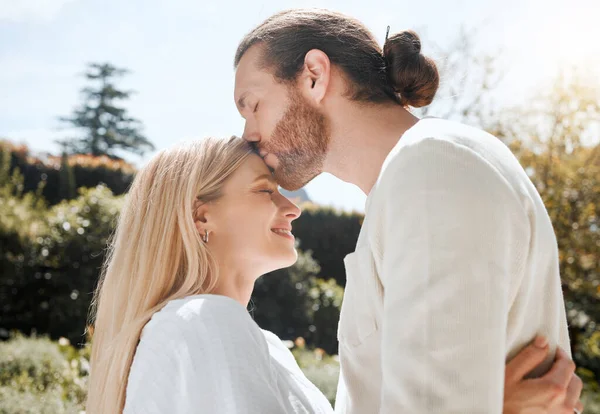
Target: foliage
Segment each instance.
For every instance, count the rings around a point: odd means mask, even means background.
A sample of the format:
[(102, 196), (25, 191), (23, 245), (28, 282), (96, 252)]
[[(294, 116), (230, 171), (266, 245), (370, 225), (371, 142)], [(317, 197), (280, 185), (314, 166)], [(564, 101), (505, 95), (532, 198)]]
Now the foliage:
[(599, 355), (590, 355), (591, 346), (587, 345), (594, 336), (600, 316), (600, 139), (597, 132), (600, 125), (600, 86), (582, 79), (575, 72), (568, 75), (564, 74), (558, 77), (553, 89), (531, 100), (528, 110), (520, 109), (506, 112), (504, 123), (496, 124), (496, 133), (507, 142), (526, 170), (541, 196), (551, 218), (557, 238), (560, 267), (569, 320), (571, 343), (576, 363), (591, 370), (596, 377), (600, 377)]
[(585, 369), (579, 368), (577, 373), (582, 379), (584, 384), (581, 397), (581, 400), (585, 408), (585, 413), (596, 414), (600, 414), (600, 387), (598, 383), (590, 372)]
[[(86, 397), (87, 378), (89, 374), (89, 348), (75, 349), (66, 338), (61, 338), (57, 341), (51, 341), (47, 338), (25, 337), (16, 334), (8, 342), (0, 343), (0, 413), (12, 414), (16, 413), (31, 414), (45, 413), (50, 414), (77, 413), (84, 409), (83, 405)], [(298, 338), (294, 343), (290, 341), (291, 352), (307, 377), (325, 394), (332, 404), (334, 403), (339, 373), (339, 362), (336, 356), (327, 355), (321, 348), (308, 349), (302, 338)]]
[(324, 350), (319, 348), (311, 349), (307, 349), (302, 338), (298, 338), (293, 344), (295, 345), (291, 350), (297, 362), (307, 378), (321, 390), (332, 404), (334, 406), (336, 394), (339, 375), (339, 360), (336, 355), (332, 356), (327, 354)]
[(293, 224), (293, 232), (299, 240), (299, 248), (305, 251), (309, 250), (313, 252), (313, 256), (321, 268), (321, 275), (335, 279), (340, 286), (345, 286), (345, 272), (343, 260), (346, 255), (354, 251), (364, 216), (355, 212), (346, 212), (327, 207), (322, 207), (307, 203), (302, 206), (303, 213)]
[[(106, 187), (99, 186), (92, 189), (83, 189), (77, 199), (62, 203), (45, 210), (23, 207), (24, 201), (13, 197), (0, 199), (1, 224), (4, 230), (0, 234), (2, 253), (0, 260), (0, 301), (3, 305), (0, 317), (0, 327), (5, 333), (14, 329), (27, 333), (37, 332), (47, 334), (54, 338), (65, 336), (75, 343), (81, 342), (92, 292), (97, 281), (107, 241), (112, 231), (122, 201), (122, 197), (114, 197)], [(28, 212), (18, 214), (22, 210)]]
[(78, 351), (71, 347), (66, 339), (62, 338), (59, 342), (52, 342), (46, 338), (27, 338), (17, 335), (9, 341), (0, 344), (0, 413), (69, 413), (81, 411), (86, 396), (87, 378), (87, 360), (84, 355), (86, 351)]
[(93, 63), (88, 66), (88, 70), (85, 76), (89, 82), (99, 83), (92, 87), (84, 87), (81, 92), (84, 96), (84, 101), (79, 108), (75, 109), (70, 117), (61, 118), (61, 120), (85, 131), (83, 137), (69, 139), (61, 142), (66, 150), (80, 154), (117, 156), (115, 150), (123, 150), (142, 155), (149, 150), (154, 150), (154, 146), (141, 132), (141, 123), (128, 115), (126, 109), (116, 106), (115, 101), (121, 101), (130, 98), (131, 92), (117, 89), (113, 79), (123, 76), (128, 70), (118, 68), (108, 63)]
[[(76, 413), (83, 409), (88, 375), (90, 350), (89, 346), (82, 349), (75, 349), (64, 337), (53, 343), (46, 338), (27, 338), (17, 335), (7, 342), (0, 344), (0, 414), (12, 414), (16, 413), (31, 414), (46, 413), (51, 414)], [(293, 355), (306, 376), (325, 394), (332, 404), (334, 404), (339, 372), (339, 360), (337, 356), (328, 355), (321, 348), (308, 348), (303, 338), (297, 338), (294, 342), (287, 341)], [(587, 413), (600, 414), (600, 388), (589, 370), (580, 368), (578, 374), (584, 381), (584, 389), (582, 397)]]
[(53, 388), (43, 392), (34, 392), (30, 391), (20, 392), (14, 388), (9, 386), (0, 386), (0, 414), (77, 414), (82, 412), (83, 407), (79, 405), (62, 399), (61, 391)]
[(76, 192), (76, 184), (75, 177), (66, 152), (64, 152), (61, 158), (61, 163), (59, 173), (59, 187), (58, 191), (60, 200), (70, 200), (75, 198)]
[(433, 116), (445, 119), (450, 119), (480, 127), (487, 127), (497, 115), (498, 109), (495, 105), (494, 92), (498, 91), (504, 79), (503, 62), (504, 57), (501, 49), (491, 50), (487, 47), (481, 49), (479, 42), (484, 37), (482, 27), (461, 27), (456, 31), (456, 35), (448, 41), (444, 47), (435, 44), (433, 39), (427, 41), (434, 49), (433, 56), (437, 57), (436, 62), (441, 76), (439, 89), (432, 104), (414, 111), (419, 116)]
[[(0, 198), (0, 244), (2, 251), (0, 258), (0, 299), (2, 306), (0, 317), (0, 334), (16, 329), (29, 334), (35, 332), (49, 335), (53, 338), (64, 336), (77, 345), (81, 343), (92, 293), (98, 278), (108, 240), (113, 230), (124, 198), (114, 196), (110, 190), (102, 185), (89, 189), (81, 189), (77, 198), (46, 208), (41, 197), (32, 193), (22, 194), (22, 178), (16, 169), (13, 176), (5, 179), (4, 197)], [(336, 330), (342, 293), (342, 289), (332, 281), (326, 282), (317, 278), (319, 267), (308, 253), (301, 253), (298, 261), (294, 266), (266, 275), (257, 282), (253, 297), (254, 315), (259, 324), (284, 338), (305, 337), (309, 343), (324, 347), (329, 353), (337, 350)]]
[(579, 336), (574, 357), (580, 367), (580, 369), (586, 378), (592, 382), (593, 379), (600, 379), (600, 332), (596, 328), (596, 323), (593, 323), (587, 331)]
[(23, 178), (22, 187), (22, 193), (35, 192), (43, 182), (41, 194), (47, 203), (53, 205), (63, 200), (68, 200), (77, 196), (77, 189), (94, 187), (100, 184), (105, 184), (116, 195), (124, 194), (132, 182), (135, 171), (134, 167), (122, 160), (117, 160), (104, 156), (95, 156), (80, 154), (59, 157), (50, 155), (37, 157), (31, 154), (28, 148), (22, 145), (15, 145), (7, 141), (0, 141), (0, 152), (4, 155), (3, 168), (8, 168), (9, 175), (17, 169)]
[(299, 252), (299, 258), (295, 265), (287, 269), (279, 270), (263, 276), (256, 282), (252, 297), (250, 310), (256, 322), (263, 328), (273, 332), (283, 339), (292, 339), (298, 337), (303, 337), (311, 344), (322, 347), (331, 353), (337, 351), (337, 323), (339, 316), (343, 289), (337, 285), (333, 279), (325, 281), (316, 277), (319, 272), (319, 266), (311, 256), (310, 252)]
[(328, 354), (337, 353), (338, 348), (337, 331), (344, 289), (338, 285), (334, 279), (325, 280), (323, 279), (314, 279), (313, 284), (308, 293), (310, 298), (311, 306), (307, 312), (311, 319), (311, 324), (309, 327), (310, 334), (306, 336), (312, 345), (322, 347)]

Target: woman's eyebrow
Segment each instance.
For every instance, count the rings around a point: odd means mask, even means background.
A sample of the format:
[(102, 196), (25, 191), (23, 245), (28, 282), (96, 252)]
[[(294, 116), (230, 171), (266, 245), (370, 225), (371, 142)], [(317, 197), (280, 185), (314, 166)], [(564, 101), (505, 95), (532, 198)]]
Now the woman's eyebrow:
[(262, 180), (267, 180), (273, 183), (274, 184), (276, 184), (276, 180), (274, 178), (272, 174), (268, 173), (258, 176), (254, 181), (254, 183), (255, 183)]

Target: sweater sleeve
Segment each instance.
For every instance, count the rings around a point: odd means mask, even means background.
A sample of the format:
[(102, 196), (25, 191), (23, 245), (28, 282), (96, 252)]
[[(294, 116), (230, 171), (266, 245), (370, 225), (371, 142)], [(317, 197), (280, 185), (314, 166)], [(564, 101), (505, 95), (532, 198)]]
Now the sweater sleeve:
[(426, 139), (402, 150), (388, 166), (380, 182), (380, 211), (368, 213), (378, 215), (376, 229), (381, 257), (379, 270), (384, 292), (382, 328), (382, 368), (381, 413), (480, 413), (493, 414), (502, 412), (509, 288), (512, 274), (518, 271), (522, 256), (527, 253), (528, 236), (527, 217), (515, 193), (503, 177), (486, 161), (466, 147), (436, 139)]
[(266, 344), (259, 329), (247, 315), (238, 314), (237, 309), (224, 308), (207, 310), (186, 319), (164, 320), (149, 327), (138, 346), (129, 375), (124, 414), (201, 413), (273, 413), (282, 412), (279, 394), (274, 388)]

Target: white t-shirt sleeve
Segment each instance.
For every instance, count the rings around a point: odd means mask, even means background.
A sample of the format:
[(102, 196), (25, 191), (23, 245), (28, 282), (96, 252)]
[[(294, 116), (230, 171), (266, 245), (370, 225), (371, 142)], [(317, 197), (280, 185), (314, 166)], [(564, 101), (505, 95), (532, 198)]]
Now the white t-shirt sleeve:
[(261, 332), (248, 315), (243, 314), (244, 310), (226, 302), (210, 303), (198, 314), (187, 315), (186, 319), (162, 320), (148, 327), (138, 346), (129, 376), (124, 414), (201, 413), (282, 413), (279, 393), (273, 389), (275, 382), (272, 376), (267, 347)]
[(501, 175), (470, 149), (440, 140), (426, 139), (399, 152), (380, 181), (381, 202), (376, 215), (378, 240), (381, 256), (380, 276), (384, 291), (382, 327), (382, 368), (381, 413), (502, 413), (509, 289), (512, 277), (517, 278), (521, 270), (513, 266), (527, 253), (528, 235), (527, 217), (516, 196)]

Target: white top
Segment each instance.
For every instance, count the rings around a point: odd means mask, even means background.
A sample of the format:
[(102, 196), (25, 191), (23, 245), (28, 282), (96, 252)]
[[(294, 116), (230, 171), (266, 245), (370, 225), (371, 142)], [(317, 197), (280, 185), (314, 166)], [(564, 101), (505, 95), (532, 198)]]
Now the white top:
[(161, 311), (155, 314), (143, 329), (130, 371), (126, 392), (124, 414), (182, 414), (186, 413), (219, 414), (231, 414), (333, 413), (333, 409), (326, 398), (303, 374), (290, 351), (274, 334), (260, 329), (243, 306), (231, 298), (215, 295), (196, 295), (169, 302)]
[[(394, 413), (471, 413), (500, 414), (502, 410), (505, 363), (538, 333), (546, 335), (551, 343), (569, 349), (567, 326), (559, 274), (557, 243), (549, 217), (538, 193), (526, 173), (508, 148), (496, 138), (482, 131), (453, 122), (436, 119), (423, 119), (406, 132), (386, 159), (379, 177), (367, 200), (366, 216), (355, 252), (346, 257), (347, 281), (339, 328), (341, 375), (335, 411), (347, 414)], [(551, 366), (551, 355), (538, 373)]]

